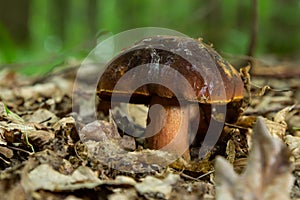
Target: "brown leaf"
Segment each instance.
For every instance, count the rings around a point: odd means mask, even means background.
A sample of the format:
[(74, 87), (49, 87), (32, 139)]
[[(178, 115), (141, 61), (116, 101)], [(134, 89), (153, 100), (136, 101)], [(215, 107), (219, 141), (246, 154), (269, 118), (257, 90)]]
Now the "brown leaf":
[(48, 83), (41, 84), (37, 84), (32, 86), (25, 86), (17, 88), (14, 90), (16, 94), (18, 94), (19, 97), (21, 97), (26, 100), (32, 99), (36, 99), (39, 97), (53, 97), (51, 96), (56, 95), (60, 92), (55, 83), (48, 82)]
[(277, 137), (282, 140), (286, 133), (287, 125), (286, 123), (279, 122), (273, 121), (266, 119), (264, 119), (268, 130), (272, 136)]
[(35, 146), (41, 148), (46, 144), (50, 142), (51, 141), (49, 140), (54, 138), (54, 133), (48, 131), (40, 130), (35, 130), (37, 131), (32, 131), (28, 132), (28, 138), (30, 142), (31, 143)]
[(4, 121), (1, 121), (0, 124), (0, 134), (4, 137), (7, 142), (14, 143), (16, 140), (21, 138), (22, 134), (26, 134), (31, 131), (35, 131), (35, 129), (32, 124), (24, 124), (8, 123)]
[(236, 125), (246, 128), (254, 127), (253, 126), (254, 122), (255, 124), (256, 118), (255, 116), (241, 116), (238, 118), (238, 122), (237, 120)]
[(117, 128), (113, 121), (109, 122), (103, 121), (104, 120), (99, 120), (88, 124), (81, 129), (79, 135), (82, 141), (85, 142), (90, 140), (95, 141), (105, 142), (106, 141), (109, 143), (115, 143), (115, 144), (120, 146), (120, 148), (128, 150), (135, 150), (136, 146), (134, 138), (126, 135), (125, 134), (122, 138), (118, 132)]
[(277, 122), (282, 124), (287, 125), (285, 121), (286, 119), (286, 115), (292, 110), (294, 106), (289, 106), (285, 108), (276, 113), (274, 117), (274, 122)]
[(36, 111), (31, 115), (24, 116), (24, 119), (27, 121), (32, 122), (41, 123), (45, 125), (49, 124), (53, 124), (58, 121), (58, 117), (53, 113), (45, 109), (39, 109)]
[(64, 132), (66, 136), (71, 138), (73, 141), (77, 141), (79, 140), (79, 136), (77, 131), (75, 119), (73, 117), (69, 116), (70, 117), (65, 117), (56, 122), (53, 126), (53, 128), (56, 133), (60, 132)]
[(179, 175), (175, 174), (167, 174), (169, 175), (162, 180), (151, 176), (146, 176), (144, 180), (140, 183), (136, 183), (135, 187), (140, 194), (143, 195), (149, 194), (154, 196), (155, 197), (157, 193), (163, 195), (162, 198), (164, 199), (168, 199), (170, 196), (172, 189), (172, 185), (176, 183), (180, 178)]
[(89, 140), (98, 141), (102, 141), (116, 139), (116, 140), (121, 138), (119, 134), (116, 130), (116, 128), (112, 127), (111, 123), (102, 120), (98, 120), (88, 124), (81, 129), (79, 135), (82, 141), (85, 142)]
[(247, 164), (246, 170), (239, 176), (233, 169), (233, 168), (224, 158), (218, 157), (215, 164), (216, 172), (216, 184), (217, 200), (225, 199), (230, 200), (240, 199), (247, 200), (253, 199), (262, 200), (288, 200), (290, 191), (293, 183), (293, 177), (291, 173), (291, 167), (289, 161), (289, 152), (284, 144), (276, 138), (272, 138), (263, 120), (260, 116), (257, 120), (254, 130), (253, 143)]
[(4, 155), (6, 158), (12, 158), (14, 154), (12, 150), (6, 147), (0, 146), (0, 154)]
[(21, 183), (26, 192), (31, 192), (40, 189), (52, 191), (74, 190), (84, 188), (93, 188), (98, 185), (102, 183), (88, 167), (81, 166), (72, 173), (72, 175), (65, 175), (58, 172), (53, 169), (50, 165), (46, 164), (42, 164), (38, 166), (28, 174), (28, 180), (23, 180)]
[(286, 136), (285, 136), (284, 140), (291, 152), (292, 156), (292, 161), (294, 164), (296, 169), (299, 170), (300, 170), (300, 137), (290, 136), (292, 135), (288, 135)]

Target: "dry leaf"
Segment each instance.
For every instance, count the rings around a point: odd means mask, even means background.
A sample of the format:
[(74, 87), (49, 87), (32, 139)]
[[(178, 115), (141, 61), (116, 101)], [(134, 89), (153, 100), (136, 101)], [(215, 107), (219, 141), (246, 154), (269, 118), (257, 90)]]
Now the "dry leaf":
[(138, 199), (138, 197), (137, 193), (135, 189), (126, 189), (128, 190), (124, 190), (118, 191), (108, 196), (108, 200), (127, 200)]
[[(146, 128), (146, 124), (148, 112), (148, 107), (144, 105), (130, 104), (124, 103), (120, 103), (120, 107), (118, 111), (120, 112), (121, 116), (126, 117), (127, 117), (130, 123), (136, 124), (142, 128)], [(119, 107), (115, 107), (116, 110)]]
[(267, 119), (263, 119), (265, 120), (266, 127), (267, 125), (268, 130), (272, 136), (276, 137), (282, 140), (283, 138), (286, 134), (287, 125), (285, 122), (285, 124), (281, 122), (272, 121)]
[(122, 103), (120, 103), (120, 105), (113, 108), (111, 112), (112, 115), (114, 120), (120, 129), (125, 133), (135, 137), (141, 137), (144, 133), (145, 127), (146, 129), (146, 124), (148, 111), (148, 107), (141, 105)]
[(253, 126), (254, 122), (255, 124), (256, 118), (255, 116), (241, 116), (238, 118), (238, 122), (237, 120), (236, 125), (246, 128), (254, 127)]
[(243, 174), (239, 175), (234, 171), (232, 166), (223, 158), (219, 157), (217, 158), (215, 167), (216, 169), (216, 184), (217, 200), (235, 200), (239, 199), (244, 200), (288, 200), (293, 182), (293, 177), (291, 173), (291, 167), (289, 161), (289, 153), (286, 146), (282, 142), (275, 138), (272, 138), (263, 120), (260, 116), (257, 120), (254, 130), (253, 142), (246, 169)]
[(36, 111), (31, 115), (24, 116), (24, 118), (26, 121), (40, 123), (45, 124), (43, 125), (53, 124), (58, 121), (58, 117), (53, 113), (45, 109), (39, 109)]
[(22, 135), (27, 135), (27, 133), (34, 131), (35, 131), (35, 127), (31, 124), (25, 124), (21, 123), (21, 124), (12, 123), (8, 123), (4, 121), (0, 121), (0, 131), (1, 135), (5, 138), (6, 141), (12, 143), (16, 142), (17, 139), (21, 139)]
[(59, 131), (63, 129), (63, 130), (67, 130), (75, 128), (75, 123), (76, 123), (74, 118), (72, 117), (65, 117), (63, 118), (58, 121), (53, 125), (53, 129), (56, 131)]
[(70, 117), (65, 117), (56, 122), (53, 126), (55, 133), (63, 132), (65, 136), (72, 139), (74, 141), (78, 141), (80, 139), (79, 135), (77, 131), (75, 119), (73, 117), (69, 116)]
[(232, 140), (228, 140), (227, 144), (226, 149), (227, 160), (232, 164), (234, 163), (236, 155), (235, 148), (236, 148), (234, 142)]
[(284, 140), (285, 142), (288, 146), (291, 152), (292, 156), (292, 161), (294, 162), (295, 166), (296, 169), (300, 170), (300, 137), (290, 136), (292, 135), (288, 135), (286, 136), (285, 136)]
[(286, 115), (292, 110), (294, 106), (289, 106), (285, 108), (276, 113), (274, 117), (274, 122), (277, 122), (282, 124), (287, 125), (285, 121), (286, 119)]
[(39, 130), (35, 130), (37, 131), (32, 131), (28, 132), (28, 138), (30, 142), (30, 143), (35, 144), (33, 145), (42, 149), (44, 146), (45, 145), (50, 142), (51, 139), (54, 139), (54, 133), (53, 133), (49, 131)]
[(39, 190), (56, 191), (54, 192), (65, 191), (70, 191), (87, 188), (94, 188), (100, 185), (108, 185), (114, 187), (126, 186), (127, 187), (133, 187), (137, 190), (140, 195), (154, 196), (161, 195), (161, 197), (166, 198), (170, 196), (172, 189), (172, 185), (176, 183), (180, 179), (179, 175), (175, 174), (168, 174), (164, 179), (160, 179), (150, 176), (148, 176), (138, 183), (132, 178), (124, 176), (117, 176), (115, 180), (106, 180), (106, 181), (98, 179), (96, 175), (87, 167), (81, 166), (77, 169), (70, 175), (62, 174), (55, 170), (48, 164), (41, 164), (28, 173), (27, 176), (23, 176), (21, 184), (24, 189), (25, 193), (29, 194), (35, 191)]
[(122, 149), (129, 150), (135, 150), (136, 146), (134, 138), (126, 135), (125, 134), (122, 138), (118, 133), (116, 125), (112, 122), (107, 122), (102, 120), (98, 120), (88, 124), (81, 129), (79, 133), (79, 134), (81, 141), (85, 142), (90, 140), (100, 142), (115, 143), (115, 145), (120, 145), (118, 146)]
[(54, 191), (72, 190), (86, 188), (93, 188), (98, 185), (102, 183), (88, 167), (81, 166), (73, 172), (70, 176), (62, 174), (54, 170), (50, 165), (46, 164), (42, 164), (38, 166), (28, 174), (28, 180), (21, 181), (22, 186), (26, 192), (30, 192), (35, 191), (41, 189), (45, 190)]
[(0, 154), (4, 155), (6, 158), (12, 158), (14, 154), (12, 150), (4, 146), (5, 147), (1, 146), (0, 147)]
[(155, 197), (160, 194), (162, 195), (161, 198), (164, 199), (168, 199), (170, 196), (172, 189), (172, 185), (173, 185), (180, 179), (179, 175), (175, 174), (168, 174), (168, 176), (161, 180), (152, 176), (147, 176), (141, 183), (137, 183), (135, 186), (136, 190), (142, 195), (151, 195), (149, 196)]
[(98, 120), (84, 126), (80, 131), (79, 134), (81, 141), (85, 142), (90, 140), (95, 141), (115, 140), (117, 140), (121, 138), (121, 137), (114, 127), (112, 127), (110, 123), (102, 120)]
[(88, 149), (88, 157), (91, 159), (98, 160), (101, 164), (109, 166), (114, 169), (125, 172), (134, 173), (146, 173), (151, 172), (158, 171), (169, 165), (179, 158), (175, 155), (164, 151), (144, 149), (144, 150), (131, 152), (126, 150), (113, 140), (107, 140), (98, 142), (92, 141), (84, 142)]
[(48, 82), (48, 83), (41, 84), (37, 84), (33, 86), (24, 86), (19, 88), (15, 88), (14, 92), (20, 97), (26, 100), (33, 99), (31, 98), (36, 99), (39, 97), (52, 97), (55, 95), (59, 95), (61, 92), (58, 88), (55, 83)]
[(296, 136), (300, 137), (300, 115), (298, 114), (299, 115), (294, 115), (289, 118), (287, 122), (288, 123), (288, 127), (289, 131), (290, 132), (295, 136)]

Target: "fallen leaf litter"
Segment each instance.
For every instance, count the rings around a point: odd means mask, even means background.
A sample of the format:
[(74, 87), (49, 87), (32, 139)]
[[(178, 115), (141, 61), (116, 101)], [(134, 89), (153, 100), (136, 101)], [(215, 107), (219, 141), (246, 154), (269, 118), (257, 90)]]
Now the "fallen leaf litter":
[[(138, 142), (128, 136), (119, 134), (114, 122), (99, 120), (87, 125), (76, 122), (76, 115), (71, 113), (71, 94), (73, 79), (57, 76), (35, 84), (32, 79), (18, 75), (10, 76), (12, 72), (2, 71), (0, 85), (1, 92), (0, 121), (0, 165), (1, 169), (0, 180), (0, 190), (4, 199), (26, 198), (45, 199), (90, 199), (97, 196), (109, 199), (214, 199), (217, 191), (217, 199), (221, 199), (220, 195), (228, 195), (234, 198), (241, 190), (244, 199), (249, 199), (247, 195), (253, 190), (264, 192), (264, 199), (295, 199), (300, 198), (300, 173), (299, 126), (299, 103), (296, 99), (300, 96), (299, 79), (279, 80), (271, 80), (267, 83), (258, 77), (251, 79), (257, 84), (263, 85), (268, 84), (272, 88), (277, 88), (282, 83), (294, 89), (287, 93), (281, 93), (269, 91), (263, 96), (252, 97), (251, 105), (240, 118), (236, 124), (228, 124), (227, 127), (232, 136), (226, 141), (224, 155), (232, 165), (217, 157), (217, 172), (214, 173), (214, 155), (210, 155), (201, 161), (192, 161), (188, 163), (180, 159), (174, 159), (173, 155), (160, 151), (143, 149)], [(271, 135), (275, 136), (276, 140), (264, 139), (257, 141), (254, 136), (259, 134), (257, 130), (252, 128), (258, 116), (262, 116), (260, 123), (266, 126)], [(283, 142), (287, 145), (291, 155), (282, 150)], [(25, 134), (27, 132), (28, 142), (34, 146), (35, 154), (26, 141)], [(7, 115), (4, 105), (16, 115)], [(242, 174), (238, 175), (233, 170), (229, 170), (231, 165)], [(98, 131), (98, 135), (92, 135), (96, 126)], [(234, 186), (227, 185), (229, 180), (233, 180)], [(7, 81), (8, 77), (14, 77), (14, 81)], [(248, 160), (248, 150), (252, 147), (252, 150)], [(268, 165), (261, 165), (263, 158)], [(296, 182), (291, 182), (293, 173)], [(84, 134), (85, 138), (80, 135), (84, 132), (89, 134)], [(17, 116), (23, 118), (21, 123)], [(229, 192), (228, 188), (235, 189)], [(203, 177), (204, 172), (208, 174)], [(129, 119), (134, 123), (134, 119)], [(139, 127), (140, 122), (136, 122)]]

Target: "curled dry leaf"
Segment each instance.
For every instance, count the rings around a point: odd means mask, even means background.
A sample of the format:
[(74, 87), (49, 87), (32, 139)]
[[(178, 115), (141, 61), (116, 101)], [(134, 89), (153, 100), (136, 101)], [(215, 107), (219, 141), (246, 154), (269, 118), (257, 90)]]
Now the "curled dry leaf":
[(216, 196), (218, 200), (224, 199), (229, 200), (234, 200), (238, 199), (249, 200), (255, 199), (264, 200), (288, 200), (293, 182), (293, 177), (291, 173), (292, 170), (289, 161), (289, 152), (286, 146), (279, 140), (275, 138), (272, 138), (263, 120), (260, 116), (257, 120), (254, 130), (253, 143), (247, 164), (246, 170), (240, 175), (233, 171), (233, 167), (224, 159), (220, 157), (217, 158), (215, 166), (216, 170)]
[(71, 138), (75, 141), (77, 141), (79, 140), (79, 136), (76, 127), (76, 123), (74, 118), (70, 116), (69, 117), (65, 117), (56, 122), (53, 126), (53, 128), (56, 133), (60, 132), (64, 132), (66, 136)]
[(249, 71), (250, 71), (251, 66), (249, 65), (240, 69), (240, 76), (241, 76), (244, 83), (246, 92), (244, 93), (246, 94), (244, 102), (245, 105), (249, 105), (251, 101), (251, 79)]
[(126, 135), (125, 134), (122, 138), (118, 133), (116, 125), (112, 122), (107, 122), (102, 120), (98, 120), (88, 124), (81, 129), (79, 135), (82, 141), (85, 142), (90, 140), (92, 141), (114, 143), (120, 146), (120, 148), (127, 150), (135, 150), (136, 145), (135, 142), (134, 138)]
[(282, 140), (286, 133), (287, 125), (286, 123), (279, 122), (275, 121), (267, 120), (269, 119), (264, 119), (268, 130), (272, 136), (276, 137)]
[(123, 131), (137, 137), (142, 136), (144, 133), (146, 127), (146, 123), (148, 114), (148, 109), (149, 108), (144, 105), (120, 103), (120, 105), (113, 108), (112, 113), (115, 121), (119, 128), (121, 126)]
[(296, 136), (300, 137), (300, 115), (294, 115), (290, 117), (287, 122), (288, 123), (288, 127), (289, 131), (290, 132), (295, 136)]
[(240, 126), (241, 127), (248, 128), (253, 127), (254, 124), (256, 120), (256, 117), (254, 116), (241, 116), (238, 118), (238, 122), (237, 120), (236, 125)]
[(63, 118), (58, 121), (53, 125), (53, 129), (56, 131), (58, 131), (62, 129), (67, 130), (65, 129), (70, 129), (71, 126), (71, 128), (75, 127), (75, 119), (72, 117), (65, 117)]
[(284, 108), (275, 114), (274, 118), (274, 122), (277, 122), (282, 124), (287, 125), (285, 121), (286, 119), (287, 114), (291, 111), (294, 106), (289, 106), (285, 108)]
[(227, 144), (226, 149), (227, 160), (232, 164), (234, 163), (236, 155), (235, 149), (236, 149), (234, 142), (232, 140), (228, 140)]
[(22, 135), (27, 135), (28, 133), (36, 130), (34, 126), (31, 124), (26, 124), (8, 123), (4, 121), (0, 121), (0, 130), (1, 135), (5, 138), (6, 141), (12, 143), (16, 142), (17, 139), (21, 139)]
[(284, 137), (284, 140), (291, 152), (292, 156), (292, 161), (294, 162), (296, 170), (300, 170), (300, 137), (290, 136), (292, 135), (288, 135)]
[(274, 115), (273, 120), (273, 121), (266, 119), (265, 120), (266, 125), (268, 129), (272, 136), (279, 137), (277, 138), (283, 139), (286, 134), (287, 126), (286, 119), (286, 115), (290, 112), (293, 107), (294, 106), (289, 106), (287, 107), (282, 109)]
[[(274, 120), (279, 118), (275, 118), (273, 121), (266, 118), (263, 118), (264, 122), (266, 125), (271, 135), (278, 138), (282, 140), (283, 138), (286, 134), (287, 124), (284, 122), (286, 121), (282, 121)], [(237, 123), (237, 125), (245, 128), (249, 128), (253, 127), (254, 124), (257, 119), (257, 117), (253, 116), (243, 116), (241, 117), (240, 117)], [(280, 110), (279, 113), (280, 116), (282, 114)], [(251, 137), (250, 140), (251, 142)]]
[(35, 130), (37, 131), (32, 131), (28, 132), (28, 138), (31, 143), (40, 148), (41, 148), (45, 147), (43, 146), (49, 143), (51, 139), (54, 139), (54, 133), (49, 131), (39, 130)]

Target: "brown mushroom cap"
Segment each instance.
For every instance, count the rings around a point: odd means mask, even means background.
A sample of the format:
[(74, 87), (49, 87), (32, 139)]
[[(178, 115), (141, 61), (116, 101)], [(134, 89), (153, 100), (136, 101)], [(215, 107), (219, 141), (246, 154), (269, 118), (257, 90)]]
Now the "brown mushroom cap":
[[(127, 98), (130, 94), (132, 103), (138, 103), (149, 104), (152, 95), (156, 95), (170, 99), (175, 98), (174, 93), (162, 85), (156, 84), (150, 84), (144, 85), (133, 91), (128, 91), (126, 87), (137, 84), (137, 80), (141, 74), (147, 74), (150, 76), (155, 76), (159, 79), (163, 79), (165, 83), (174, 84), (174, 88), (177, 88), (176, 94), (180, 93), (179, 97), (190, 101), (208, 104), (215, 103), (226, 103), (234, 101), (240, 101), (243, 97), (243, 83), (237, 71), (216, 52), (213, 48), (199, 40), (184, 37), (168, 36), (156, 36), (144, 39), (133, 46), (125, 50), (118, 55), (109, 63), (98, 84), (97, 93), (100, 99), (109, 101), (113, 92), (122, 102), (122, 96)], [(141, 65), (149, 65), (149, 67), (138, 71), (135, 77), (128, 77), (126, 81), (126, 86), (122, 89), (114, 90), (115, 86), (121, 77), (130, 70)], [(166, 68), (162, 68), (163, 65), (170, 67), (178, 71), (188, 82), (194, 91), (194, 94), (189, 94), (182, 84), (178, 84), (176, 74), (172, 73)]]

